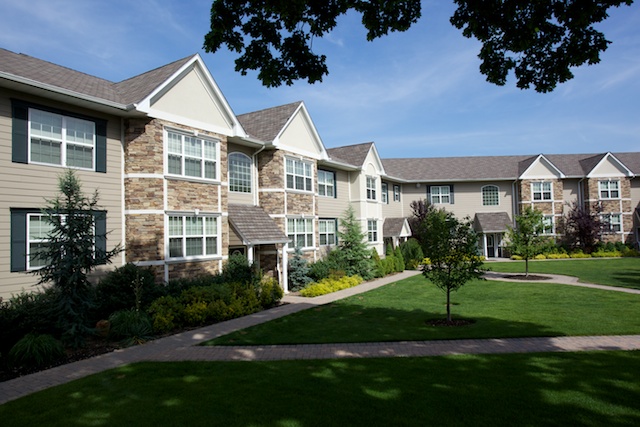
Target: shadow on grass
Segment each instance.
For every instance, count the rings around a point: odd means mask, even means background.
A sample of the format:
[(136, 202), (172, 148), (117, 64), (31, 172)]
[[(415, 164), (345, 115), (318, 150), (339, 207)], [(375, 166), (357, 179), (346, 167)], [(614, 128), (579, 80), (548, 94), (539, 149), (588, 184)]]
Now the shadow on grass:
[(446, 319), (444, 302), (440, 312), (417, 309), (405, 310), (393, 308), (369, 307), (341, 302), (340, 304), (329, 304), (315, 307), (308, 310), (249, 328), (203, 343), (203, 345), (266, 345), (289, 344), (342, 343), (437, 340), (487, 338), (564, 336), (564, 334), (552, 328), (529, 322), (505, 320), (496, 317), (466, 316), (464, 312), (464, 302), (454, 304), (452, 311), (452, 318), (469, 320), (473, 323), (462, 326), (434, 326), (429, 323), (435, 319)]
[(620, 282), (620, 286), (627, 288), (640, 290), (640, 280), (638, 276), (638, 271), (619, 271), (613, 276), (616, 280)]
[(376, 425), (385, 426), (444, 425), (492, 426), (535, 425), (631, 426), (640, 424), (640, 409), (637, 403), (640, 397), (640, 356), (633, 352), (595, 352), (591, 353), (554, 353), (386, 359), (361, 359), (287, 362), (143, 363), (123, 367), (52, 389), (0, 406), (0, 416), (5, 427), (44, 424), (51, 426), (93, 425), (292, 426)]

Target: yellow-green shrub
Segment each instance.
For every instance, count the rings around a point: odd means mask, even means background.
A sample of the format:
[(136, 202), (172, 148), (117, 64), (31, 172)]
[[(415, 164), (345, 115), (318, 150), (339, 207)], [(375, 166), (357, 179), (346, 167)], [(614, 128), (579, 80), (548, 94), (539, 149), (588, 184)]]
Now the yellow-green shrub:
[(622, 252), (615, 250), (613, 251), (597, 251), (592, 253), (591, 256), (600, 258), (607, 257), (621, 257), (623, 256)]
[(539, 254), (537, 255), (532, 259), (539, 260), (543, 260), (547, 259), (547, 256), (543, 254)]
[(578, 251), (570, 254), (570, 258), (590, 258), (591, 256), (592, 255), (586, 254), (585, 255), (582, 251)]
[(313, 283), (300, 291), (300, 294), (305, 297), (314, 297), (334, 292), (356, 286), (364, 281), (361, 277), (356, 275), (357, 276), (347, 276), (337, 279), (328, 278), (316, 283)]
[(547, 259), (565, 259), (569, 258), (569, 255), (565, 253), (551, 253), (553, 254), (548, 254), (546, 255)]
[(512, 260), (523, 260), (523, 257), (518, 255), (513, 255), (509, 258)]

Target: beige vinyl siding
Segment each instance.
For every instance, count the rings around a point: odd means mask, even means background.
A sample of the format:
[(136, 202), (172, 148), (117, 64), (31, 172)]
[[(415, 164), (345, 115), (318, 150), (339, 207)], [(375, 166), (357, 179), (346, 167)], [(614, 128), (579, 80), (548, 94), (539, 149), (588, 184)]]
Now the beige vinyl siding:
[[(403, 186), (399, 184), (389, 181), (385, 181), (388, 186), (388, 204), (382, 204), (382, 216), (385, 218), (398, 217), (396, 218), (409, 216), (410, 210), (405, 212), (404, 205), (404, 201)], [(400, 185), (401, 188), (400, 201), (394, 201), (394, 193), (393, 189), (394, 185)]]
[[(245, 204), (254, 205), (254, 196), (256, 184), (256, 176), (255, 164), (253, 156), (254, 152), (252, 148), (232, 143), (228, 143), (227, 148), (227, 160), (229, 154), (236, 152), (242, 153), (248, 156), (252, 162), (252, 184), (251, 193), (243, 193), (228, 191), (228, 202), (235, 204)], [(227, 190), (228, 188), (229, 181), (228, 176), (222, 179), (227, 183)], [(228, 174), (228, 167), (226, 167), (227, 172)]]
[(578, 179), (566, 179), (562, 181), (563, 183), (563, 200), (565, 204), (564, 210), (565, 214), (570, 208), (573, 203), (578, 201), (579, 195), (579, 188), (580, 184)]
[[(16, 163), (12, 163), (11, 112), (10, 97), (89, 116), (107, 120), (107, 174), (80, 170), (76, 172), (81, 181), (83, 192), (90, 197), (94, 190), (98, 188), (100, 208), (107, 211), (107, 248), (111, 249), (123, 241), (122, 220), (122, 191), (121, 168), (122, 152), (120, 138), (120, 118), (61, 104), (52, 103), (42, 99), (6, 92), (0, 98), (0, 169), (2, 173), (0, 177), (0, 295), (5, 298), (22, 290), (33, 290), (32, 286), (37, 282), (37, 277), (29, 273), (17, 272), (10, 273), (10, 208), (41, 208), (46, 206), (46, 199), (54, 198), (58, 193), (58, 178), (66, 169), (61, 167)], [(122, 257), (118, 256), (113, 261), (115, 266), (120, 266)]]
[[(422, 200), (426, 199), (428, 185), (453, 185), (453, 204), (438, 204), (435, 206), (444, 208), (448, 211), (452, 212), (459, 218), (463, 218), (468, 215), (472, 220), (476, 212), (507, 212), (512, 218), (513, 214), (513, 198), (512, 183), (509, 181), (485, 181), (480, 182), (439, 182), (430, 184), (422, 183), (417, 188), (416, 184), (405, 184), (403, 187), (403, 206), (407, 215), (405, 216), (411, 216), (411, 212), (410, 203), (415, 200)], [(482, 199), (482, 187), (487, 185), (496, 185), (499, 189), (499, 204), (491, 206), (483, 206)]]
[[(340, 218), (348, 207), (349, 201), (349, 171), (333, 170), (335, 172), (335, 181), (337, 197), (330, 197), (318, 196), (318, 214), (320, 218)], [(328, 170), (332, 170), (328, 168), (323, 168), (322, 166), (318, 166), (319, 169)]]

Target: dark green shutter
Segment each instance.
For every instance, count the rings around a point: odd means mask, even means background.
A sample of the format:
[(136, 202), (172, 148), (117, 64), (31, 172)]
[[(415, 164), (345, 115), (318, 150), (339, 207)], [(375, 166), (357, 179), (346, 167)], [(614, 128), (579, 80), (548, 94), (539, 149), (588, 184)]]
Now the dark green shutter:
[(333, 172), (334, 186), (334, 198), (337, 198), (337, 173), (335, 172)]
[(107, 173), (107, 140), (106, 136), (107, 128), (107, 123), (104, 121), (95, 121), (96, 129), (96, 172)]
[(106, 252), (106, 236), (107, 232), (106, 223), (106, 212), (100, 211), (95, 213), (95, 243), (96, 259), (100, 260), (100, 264), (106, 264), (106, 260), (104, 259), (104, 255)]
[(450, 204), (454, 204), (454, 186), (452, 185), (449, 186), (450, 192)]
[(426, 187), (426, 197), (429, 203), (430, 205), (431, 203), (431, 187), (432, 186), (428, 185)]
[(27, 241), (26, 237), (27, 219), (27, 211), (23, 209), (11, 209), (10, 218), (11, 225), (10, 238), (11, 242), (10, 265), (11, 272), (26, 271), (27, 265), (27, 261), (26, 257), (27, 251)]
[(18, 163), (28, 163), (28, 107), (23, 103), (16, 101), (12, 101), (12, 161)]

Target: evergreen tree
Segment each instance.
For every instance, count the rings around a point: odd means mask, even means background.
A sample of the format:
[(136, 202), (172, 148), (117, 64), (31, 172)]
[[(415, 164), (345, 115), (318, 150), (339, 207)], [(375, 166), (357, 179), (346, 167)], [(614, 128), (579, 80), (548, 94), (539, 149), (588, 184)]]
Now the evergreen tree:
[(305, 287), (313, 280), (309, 277), (310, 269), (306, 259), (302, 255), (301, 247), (295, 247), (294, 255), (289, 264), (288, 269), (289, 290), (293, 291), (297, 291)]
[(92, 197), (87, 197), (83, 194), (80, 181), (72, 170), (68, 170), (59, 177), (59, 194), (55, 199), (47, 200), (47, 206), (42, 212), (51, 227), (47, 237), (47, 242), (34, 257), (46, 261), (46, 265), (34, 272), (40, 276), (39, 284), (50, 285), (56, 295), (56, 306), (59, 326), (63, 332), (63, 340), (76, 348), (84, 343), (84, 337), (90, 330), (87, 326), (88, 314), (92, 304), (92, 288), (87, 275), (99, 265), (109, 263), (112, 257), (122, 251), (120, 245), (109, 251), (96, 244), (97, 239), (106, 240), (106, 234), (96, 234), (96, 219), (104, 219), (103, 214), (98, 208), (98, 193), (96, 189)]
[(365, 241), (366, 235), (360, 224), (355, 217), (355, 213), (353, 208), (350, 204), (340, 221), (341, 230), (338, 230), (339, 244), (339, 257), (341, 264), (344, 268), (347, 275), (358, 275), (365, 280), (371, 279), (373, 275), (374, 264), (370, 256), (370, 251)]

